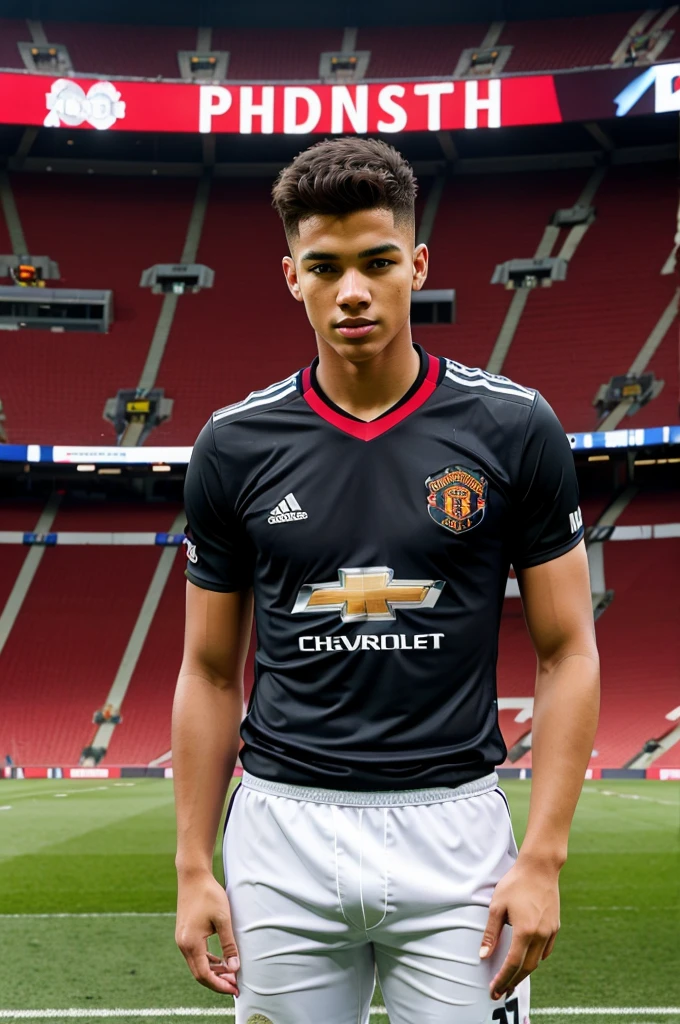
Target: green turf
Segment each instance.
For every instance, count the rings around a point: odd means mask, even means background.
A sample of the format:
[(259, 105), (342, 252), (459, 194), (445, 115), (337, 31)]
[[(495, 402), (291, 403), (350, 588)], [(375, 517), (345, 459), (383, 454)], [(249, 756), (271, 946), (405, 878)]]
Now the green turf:
[[(80, 1008), (227, 1007), (232, 1003), (195, 984), (174, 944), (175, 877), (172, 784), (162, 779), (125, 782), (2, 780), (0, 788), (0, 822), (0, 914), (20, 917), (0, 917), (0, 1018), (2, 1009)], [(640, 782), (586, 782), (575, 820), (568, 863), (563, 874), (562, 929), (554, 955), (534, 974), (533, 1001), (535, 1007), (680, 1007), (679, 851), (680, 787), (675, 783)], [(506, 782), (518, 839), (523, 834), (528, 807), (529, 782)], [(680, 1015), (641, 1014), (624, 1018), (632, 1024), (680, 1024)], [(31, 918), (27, 914), (100, 913), (167, 915)], [(618, 1016), (581, 1018), (610, 1023)], [(386, 1016), (373, 1015), (373, 1024), (386, 1024)], [(561, 1024), (561, 1016), (535, 1017)], [(222, 874), (217, 855), (216, 874)]]

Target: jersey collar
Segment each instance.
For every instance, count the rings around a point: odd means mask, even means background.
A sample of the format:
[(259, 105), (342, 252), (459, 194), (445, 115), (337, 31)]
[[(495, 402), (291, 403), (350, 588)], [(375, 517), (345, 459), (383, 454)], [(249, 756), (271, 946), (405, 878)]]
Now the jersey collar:
[(427, 370), (420, 384), (407, 401), (399, 404), (393, 409), (371, 421), (362, 421), (342, 411), (335, 405), (331, 406), (322, 394), (313, 388), (311, 367), (306, 367), (301, 374), (301, 390), (302, 396), (311, 408), (325, 420), (344, 432), (364, 441), (370, 441), (391, 429), (423, 405), (436, 388), (440, 378), (441, 360), (421, 350), (427, 365)]

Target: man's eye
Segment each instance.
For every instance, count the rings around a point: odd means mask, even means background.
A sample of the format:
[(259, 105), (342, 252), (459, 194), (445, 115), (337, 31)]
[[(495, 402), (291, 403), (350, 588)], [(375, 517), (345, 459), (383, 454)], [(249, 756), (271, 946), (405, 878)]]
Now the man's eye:
[(310, 268), (311, 272), (316, 274), (320, 274), (329, 272), (333, 272), (335, 268), (330, 264), (319, 264)]
[(390, 260), (381, 258), (376, 258), (378, 259), (373, 260), (371, 265), (378, 269), (383, 269), (393, 264), (395, 262)]

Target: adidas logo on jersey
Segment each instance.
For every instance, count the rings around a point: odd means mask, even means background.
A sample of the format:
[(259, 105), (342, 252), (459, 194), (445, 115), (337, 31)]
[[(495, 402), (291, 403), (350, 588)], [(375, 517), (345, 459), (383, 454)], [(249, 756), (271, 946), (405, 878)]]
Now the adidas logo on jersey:
[(267, 520), (269, 524), (282, 523), (297, 520), (303, 520), (308, 518), (308, 514), (302, 510), (298, 502), (291, 491), (284, 498), (271, 512)]

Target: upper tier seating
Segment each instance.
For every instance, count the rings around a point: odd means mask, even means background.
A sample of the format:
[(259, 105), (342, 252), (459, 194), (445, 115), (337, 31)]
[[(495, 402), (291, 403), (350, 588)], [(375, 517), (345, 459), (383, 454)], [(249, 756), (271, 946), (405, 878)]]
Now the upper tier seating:
[[(596, 429), (599, 422), (592, 401), (600, 385), (613, 376), (627, 371), (675, 292), (675, 276), (659, 274), (671, 250), (677, 217), (677, 164), (665, 163), (610, 168), (593, 201), (598, 214), (569, 264), (566, 282), (558, 282), (548, 289), (537, 289), (529, 298), (503, 368), (504, 374), (526, 385), (537, 388), (549, 399), (567, 432)], [(632, 418), (624, 419), (622, 426), (677, 423), (678, 370), (677, 365), (677, 327), (671, 329), (648, 367), (667, 380), (661, 395)], [(520, 245), (513, 245), (514, 253), (519, 255)], [(574, 193), (568, 206), (577, 200)], [(675, 351), (675, 363), (669, 356)]]
[[(509, 259), (533, 257), (551, 215), (557, 208), (573, 206), (587, 179), (587, 173), (579, 170), (521, 174), (466, 176), (456, 177), (445, 187), (430, 241), (430, 264), (427, 287), (457, 289), (457, 323), (452, 327), (418, 327), (413, 333), (432, 350), (451, 357), (469, 366), (486, 366), (513, 295), (490, 281), (496, 265)], [(534, 384), (522, 366), (523, 375), (513, 377), (520, 383), (530, 386)]]
[(22, 19), (15, 19), (1, 18), (0, 23), (0, 67), (13, 69), (26, 68), (17, 45), (20, 42), (29, 42), (31, 38), (26, 21)]
[(262, 79), (274, 81), (285, 80), (318, 79), (320, 53), (340, 50), (342, 43), (342, 30), (333, 28), (275, 29), (260, 27), (256, 29), (216, 27), (212, 31), (212, 49), (229, 51), (228, 80), (253, 80)]
[[(49, 42), (67, 46), (76, 74), (179, 78), (177, 50), (195, 50), (197, 42), (196, 28), (185, 27), (64, 22), (47, 20), (41, 24)], [(502, 73), (528, 73), (607, 65), (641, 12), (630, 11), (589, 16), (506, 22), (496, 43), (514, 47)], [(285, 80), (318, 79), (320, 53), (342, 49), (342, 28), (258, 28), (215, 27), (212, 31), (211, 49), (230, 52), (229, 80)], [(450, 77), (463, 49), (481, 47), (489, 24), (361, 27), (357, 33), (356, 49), (372, 52), (367, 78)], [(31, 41), (31, 33), (25, 20), (0, 19), (0, 68), (23, 68), (16, 43)], [(680, 15), (676, 12), (664, 27), (674, 33), (659, 59), (677, 59), (680, 54)]]
[(582, 68), (609, 64), (614, 52), (636, 20), (635, 12), (625, 11), (587, 17), (551, 18), (545, 20), (506, 22), (499, 40), (499, 45), (513, 45), (513, 52), (504, 68), (504, 72), (523, 73), (571, 68)]
[[(113, 428), (101, 417), (106, 399), (138, 382), (163, 300), (138, 286), (143, 268), (180, 257), (196, 187), (194, 180), (12, 174), (12, 184), (27, 240), (34, 252), (47, 253), (60, 263), (63, 286), (114, 288), (115, 321), (109, 335), (24, 331), (2, 335), (3, 374), (0, 391), (5, 408), (8, 440), (13, 443), (114, 443)], [(566, 430), (596, 429), (598, 422), (591, 398), (610, 376), (627, 370), (673, 294), (676, 278), (658, 273), (671, 249), (677, 205), (675, 164), (610, 168), (595, 198), (597, 214), (569, 266), (567, 280), (531, 293), (501, 372), (525, 385), (539, 388), (553, 405)], [(288, 293), (279, 262), (287, 247), (280, 223), (270, 206), (270, 180), (214, 180), (197, 257), (216, 271), (215, 288), (181, 297), (156, 382), (175, 403), (171, 420), (156, 430), (147, 444), (191, 444), (210, 412), (284, 377), (312, 359), (315, 342), (303, 309)], [(445, 188), (431, 238), (428, 287), (457, 289), (457, 324), (414, 328), (414, 337), (434, 353), (453, 357), (470, 366), (486, 366), (513, 295), (489, 281), (496, 264), (512, 257), (532, 257), (554, 210), (576, 202), (589, 173), (578, 170), (454, 178)], [(677, 328), (671, 328), (649, 365), (666, 383), (661, 395), (622, 425), (641, 426), (678, 422)], [(424, 179), (418, 203), (418, 220), (431, 183)]]
[(463, 50), (480, 46), (488, 26), (481, 24), (462, 24), (458, 25), (363, 27), (357, 33), (357, 50), (368, 50), (372, 53), (366, 75), (370, 79), (392, 78), (396, 80), (414, 78), (447, 77), (452, 75)]
[(153, 78), (160, 77), (176, 79), (180, 77), (177, 54), (178, 50), (193, 50), (196, 45), (196, 29), (185, 26), (167, 26), (77, 23), (45, 21), (43, 25), (48, 41), (66, 45), (74, 70), (78, 73)]
[(59, 264), (62, 277), (58, 287), (114, 289), (114, 323), (109, 334), (35, 331), (3, 332), (0, 336), (2, 367), (0, 394), (5, 410), (7, 436), (10, 443), (116, 444), (113, 426), (103, 418), (104, 403), (121, 388), (138, 385), (163, 299), (138, 286), (143, 269), (157, 263), (180, 259), (197, 183), (187, 180), (12, 174), (13, 191), (30, 251), (51, 256)]

